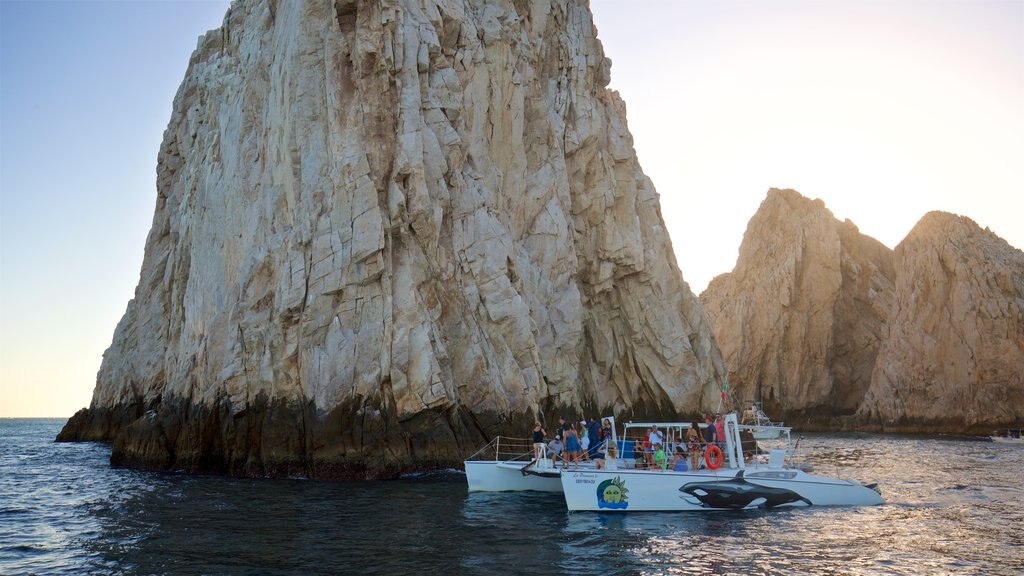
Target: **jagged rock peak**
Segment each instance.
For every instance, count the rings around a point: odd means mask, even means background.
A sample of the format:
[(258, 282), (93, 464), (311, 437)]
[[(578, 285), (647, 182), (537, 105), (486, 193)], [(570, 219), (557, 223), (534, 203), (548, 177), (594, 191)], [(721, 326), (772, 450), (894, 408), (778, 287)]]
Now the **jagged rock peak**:
[(940, 238), (955, 242), (967, 242), (959, 245), (960, 249), (981, 251), (976, 255), (996, 256), (1005, 257), (1012, 259), (1017, 258), (1021, 251), (1011, 245), (987, 227), (983, 228), (969, 217), (942, 211), (930, 211), (923, 216), (908, 234), (901, 244), (929, 238)]
[(499, 433), (524, 433), (535, 417), (550, 418), (557, 412), (665, 417), (707, 409), (717, 398), (724, 372), (705, 314), (675, 265), (656, 192), (637, 162), (621, 99), (606, 88), (610, 70), (585, 1), (414, 0), (277, 2), (238, 0), (231, 5), (222, 27), (201, 37), (175, 101), (158, 160), (158, 201), (138, 286), (101, 365), (91, 406), (70, 421), (62, 437), (114, 439), (114, 461), (133, 465), (221, 471), (234, 474), (379, 475), (412, 468), (455, 464), (480, 442)]
[(772, 190), (748, 225), (735, 270), (716, 279), (701, 296), (727, 364), (730, 383), (743, 399), (761, 399), (772, 415), (803, 427), (878, 429), (913, 432), (981, 432), (1018, 422), (1024, 415), (1024, 254), (968, 218), (941, 212), (927, 213), (894, 251), (859, 233), (851, 222), (839, 223), (820, 201), (812, 201), (791, 190)]
[(728, 369), (729, 379), (738, 401), (761, 400), (769, 412), (795, 425), (824, 427), (834, 415), (854, 413), (868, 385), (892, 293), (893, 273), (891, 251), (879, 242), (861, 234), (851, 222), (839, 222), (820, 200), (811, 200), (792, 190), (771, 189), (748, 225), (734, 271), (717, 277), (701, 295)]
[(898, 271), (895, 300), (887, 333), (874, 371), (872, 385), (861, 408), (859, 418), (891, 430), (986, 432), (995, 427), (1015, 425), (1024, 417), (1024, 253), (969, 218), (943, 212), (929, 212), (895, 249)]

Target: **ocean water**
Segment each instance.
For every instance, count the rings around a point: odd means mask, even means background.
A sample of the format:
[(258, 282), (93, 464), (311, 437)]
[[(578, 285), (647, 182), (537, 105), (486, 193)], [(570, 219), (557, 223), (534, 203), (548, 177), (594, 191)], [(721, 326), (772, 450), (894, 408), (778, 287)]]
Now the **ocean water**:
[(108, 445), (52, 443), (64, 420), (0, 420), (0, 575), (154, 574), (490, 574), (506, 576), (515, 574), (958, 575), (1024, 575), (1024, 448), (953, 437), (902, 437), (883, 435), (809, 435), (800, 442), (800, 455), (821, 474), (879, 481), (888, 504), (876, 507), (692, 513), (567, 513), (560, 495), (529, 493), (469, 493), (459, 471), (381, 482), (317, 482), (302, 480), (245, 480), (110, 468)]

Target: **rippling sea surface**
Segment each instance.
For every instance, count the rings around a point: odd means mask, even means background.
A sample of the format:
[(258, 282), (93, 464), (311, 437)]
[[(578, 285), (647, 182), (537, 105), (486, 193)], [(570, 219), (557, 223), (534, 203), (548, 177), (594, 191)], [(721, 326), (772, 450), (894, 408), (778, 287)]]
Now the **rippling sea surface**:
[(771, 574), (1024, 575), (1024, 448), (955, 437), (902, 437), (882, 435), (806, 435), (798, 452), (819, 474), (880, 481), (887, 504), (876, 507), (692, 513), (568, 513), (560, 495), (533, 493), (467, 493), (465, 477), (456, 471), (393, 481), (345, 483), (296, 480), (244, 480), (110, 468), (107, 444), (52, 442), (65, 420), (0, 420), (0, 574), (464, 574)]

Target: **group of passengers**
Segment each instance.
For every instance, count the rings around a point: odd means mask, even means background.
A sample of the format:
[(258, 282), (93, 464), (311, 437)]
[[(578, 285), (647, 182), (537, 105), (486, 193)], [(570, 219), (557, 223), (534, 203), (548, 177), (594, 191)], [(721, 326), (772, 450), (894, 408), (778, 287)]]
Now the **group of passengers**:
[(635, 467), (640, 469), (665, 470), (670, 469), (675, 471), (698, 470), (706, 450), (713, 445), (724, 451), (725, 442), (724, 421), (720, 413), (713, 417), (708, 414), (705, 418), (706, 425), (703, 431), (695, 420), (686, 431), (684, 437), (675, 442), (671, 462), (665, 449), (673, 443), (666, 442), (663, 433), (653, 424), (645, 437), (634, 444)]
[(575, 426), (560, 415), (555, 437), (550, 442), (544, 443), (547, 432), (538, 421), (534, 423), (533, 442), (535, 459), (540, 460), (545, 448), (555, 467), (561, 462), (564, 468), (572, 465), (578, 468), (579, 462), (593, 460), (596, 468), (605, 468), (607, 460), (619, 457), (615, 443), (607, 441), (613, 437), (610, 421), (606, 419), (600, 422), (594, 417), (589, 422), (584, 418)]
[[(703, 430), (695, 420), (686, 431), (683, 438), (668, 441), (656, 425), (652, 425), (644, 438), (635, 440), (633, 448), (636, 468), (641, 469), (685, 471), (700, 469), (706, 451), (713, 445), (724, 451), (725, 441), (724, 420), (720, 414), (705, 416), (705, 426)], [(612, 437), (611, 423), (606, 419), (600, 422), (596, 419), (581, 419), (577, 425), (560, 416), (555, 438), (545, 444), (547, 433), (539, 421), (535, 423), (533, 435), (534, 457), (538, 460), (543, 459), (545, 451), (555, 468), (561, 462), (563, 467), (573, 466), (578, 468), (579, 462), (594, 461), (596, 468), (613, 468), (618, 454), (618, 448), (614, 442), (608, 442)], [(667, 447), (673, 447), (670, 459)]]

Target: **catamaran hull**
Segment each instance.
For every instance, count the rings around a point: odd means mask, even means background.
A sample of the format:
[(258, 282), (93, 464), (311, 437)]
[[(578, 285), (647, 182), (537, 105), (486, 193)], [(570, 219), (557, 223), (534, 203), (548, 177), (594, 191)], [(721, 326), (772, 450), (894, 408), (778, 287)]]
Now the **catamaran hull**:
[(562, 486), (559, 476), (559, 472), (551, 469), (541, 472), (525, 473), (521, 470), (526, 463), (514, 463), (499, 461), (464, 461), (469, 491), (520, 491), (529, 490), (545, 492), (562, 492)]
[(759, 468), (690, 472), (618, 470), (614, 471), (570, 471), (563, 474), (561, 484), (569, 511), (698, 511), (788, 507), (845, 505), (854, 506), (883, 504), (884, 500), (878, 492), (855, 481), (813, 476), (799, 470)]

